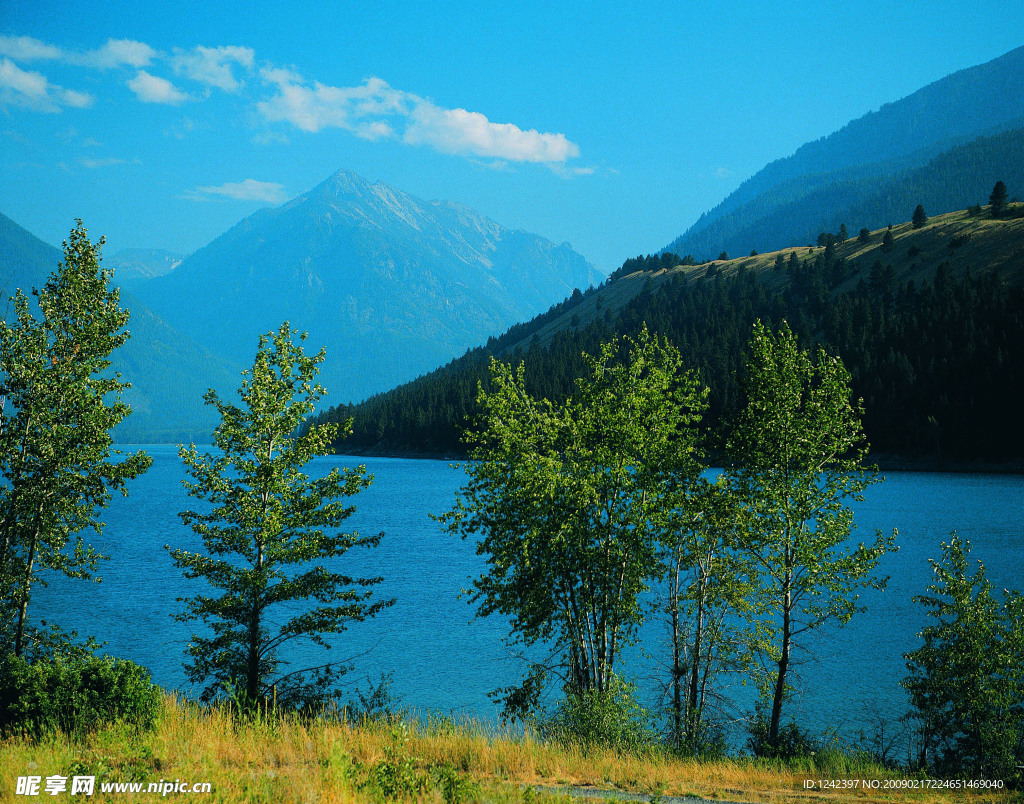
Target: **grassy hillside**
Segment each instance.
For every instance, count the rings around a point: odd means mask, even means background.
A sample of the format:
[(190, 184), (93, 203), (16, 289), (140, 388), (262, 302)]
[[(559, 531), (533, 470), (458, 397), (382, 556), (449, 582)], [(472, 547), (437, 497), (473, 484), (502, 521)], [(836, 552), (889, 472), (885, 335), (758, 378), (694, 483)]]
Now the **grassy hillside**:
[(1024, 388), (1024, 209), (1017, 204), (1004, 219), (963, 211), (934, 217), (920, 230), (905, 222), (891, 229), (892, 244), (884, 245), (886, 230), (874, 230), (863, 243), (856, 236), (834, 246), (789, 248), (737, 259), (686, 265), (668, 255), (630, 260), (601, 287), (573, 297), (427, 376), (356, 405), (339, 406), (323, 418), (354, 418), (354, 435), (338, 449), (390, 453), (459, 454), (461, 425), (473, 411), (477, 383), (487, 378), (489, 357), (525, 362), (533, 392), (553, 399), (564, 398), (583, 369), (582, 352), (592, 352), (614, 333), (634, 334), (642, 324), (670, 338), (711, 388), (710, 432), (739, 401), (738, 382), (751, 323), (758, 318), (776, 324), (786, 318), (805, 343), (817, 342), (843, 358), (852, 373), (854, 392), (865, 400), (867, 436), (876, 450), (909, 458), (1010, 461), (1024, 455), (1024, 430), (1010, 403)]

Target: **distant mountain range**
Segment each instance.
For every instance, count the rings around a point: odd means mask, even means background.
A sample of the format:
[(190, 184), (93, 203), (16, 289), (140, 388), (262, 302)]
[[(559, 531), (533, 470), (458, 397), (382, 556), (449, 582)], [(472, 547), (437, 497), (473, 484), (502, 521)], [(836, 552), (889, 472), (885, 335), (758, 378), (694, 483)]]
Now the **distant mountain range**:
[[(208, 386), (226, 395), (238, 387), (240, 368), (252, 365), (258, 337), (289, 320), (293, 328), (309, 333), (308, 350), (327, 349), (320, 377), (333, 402), (354, 401), (424, 373), (520, 320), (528, 319), (571, 291), (600, 282), (603, 277), (567, 244), (559, 246), (531, 233), (509, 230), (466, 207), (448, 202), (425, 202), (381, 183), (373, 184), (353, 173), (341, 170), (321, 185), (276, 209), (261, 210), (176, 265), (177, 256), (166, 252), (136, 250), (120, 253), (108, 262), (122, 288), (122, 304), (132, 310), (132, 338), (117, 357), (119, 369), (134, 386), (128, 398), (135, 411), (116, 433), (121, 440), (146, 441), (207, 440), (215, 422), (200, 398)], [(9, 296), (15, 287), (40, 286), (60, 260), (60, 253), (5, 218), (0, 221), (0, 277)]]
[(723, 250), (733, 257), (811, 243), (821, 231), (836, 231), (843, 222), (851, 232), (908, 219), (918, 202), (931, 214), (953, 211), (975, 202), (985, 203), (997, 179), (1015, 187), (1024, 187), (1024, 46), (987, 63), (952, 74), (852, 122), (827, 137), (806, 144), (790, 156), (767, 165), (663, 250), (683, 255), (691, 254), (699, 260), (717, 258)]

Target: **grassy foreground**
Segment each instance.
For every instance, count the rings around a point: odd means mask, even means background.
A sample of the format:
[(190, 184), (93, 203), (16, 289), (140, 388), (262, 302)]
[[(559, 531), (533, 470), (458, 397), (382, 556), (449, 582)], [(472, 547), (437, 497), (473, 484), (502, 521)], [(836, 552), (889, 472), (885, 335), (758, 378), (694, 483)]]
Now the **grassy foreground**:
[[(0, 801), (155, 801), (163, 798), (218, 802), (318, 802), (435, 801), (450, 804), (465, 801), (516, 802), (568, 799), (563, 795), (534, 792), (530, 785), (575, 785), (671, 796), (693, 795), (742, 802), (966, 802), (1011, 802), (1014, 794), (934, 791), (861, 791), (838, 794), (803, 790), (805, 778), (901, 778), (898, 774), (873, 766), (849, 766), (835, 757), (800, 767), (741, 759), (710, 761), (681, 760), (656, 751), (644, 756), (621, 755), (611, 750), (574, 748), (442, 720), (408, 724), (372, 722), (357, 727), (338, 721), (303, 723), (291, 717), (268, 717), (239, 723), (224, 709), (201, 707), (169, 695), (154, 731), (147, 732), (119, 723), (75, 740), (56, 733), (37, 742), (13, 737), (0, 743)], [(41, 787), (39, 797), (14, 795), (18, 776), (95, 775), (95, 794), (70, 796), (69, 790), (52, 797)], [(101, 792), (101, 782), (143, 782), (173, 782), (211, 784), (211, 793)]]

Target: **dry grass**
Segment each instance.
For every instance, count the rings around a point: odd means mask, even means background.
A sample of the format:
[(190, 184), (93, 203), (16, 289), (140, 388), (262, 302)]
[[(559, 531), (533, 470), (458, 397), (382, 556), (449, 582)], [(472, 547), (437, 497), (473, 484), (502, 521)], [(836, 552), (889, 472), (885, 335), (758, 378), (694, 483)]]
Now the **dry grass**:
[[(57, 734), (36, 742), (15, 738), (0, 743), (0, 800), (32, 800), (13, 795), (18, 776), (96, 775), (95, 801), (158, 800), (159, 794), (102, 793), (100, 782), (210, 782), (213, 794), (194, 796), (194, 800), (229, 802), (360, 802), (390, 799), (446, 801), (444, 786), (435, 768), (447, 767), (447, 778), (460, 780), (457, 788), (448, 790), (447, 800), (519, 802), (559, 798), (552, 794), (536, 794), (526, 787), (571, 785), (678, 796), (693, 795), (743, 802), (921, 802), (1010, 802), (1008, 794), (982, 796), (917, 793), (832, 795), (803, 792), (802, 781), (826, 771), (809, 768), (810, 774), (743, 759), (700, 762), (669, 757), (655, 751), (646, 756), (621, 755), (611, 750), (584, 751), (478, 726), (441, 721), (411, 724), (368, 723), (358, 727), (336, 720), (307, 723), (286, 716), (239, 723), (226, 710), (203, 708), (168, 695), (163, 715), (152, 732), (141, 732), (123, 724), (105, 728), (76, 742)], [(405, 780), (387, 796), (387, 779)]]

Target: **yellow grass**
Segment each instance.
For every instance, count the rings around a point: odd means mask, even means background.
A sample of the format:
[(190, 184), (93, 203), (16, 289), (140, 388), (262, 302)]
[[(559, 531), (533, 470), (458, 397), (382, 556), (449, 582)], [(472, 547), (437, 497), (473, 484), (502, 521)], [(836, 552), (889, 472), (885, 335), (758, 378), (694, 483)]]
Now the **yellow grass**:
[[(817, 777), (822, 770), (799, 773), (785, 767), (740, 759), (702, 762), (677, 759), (653, 752), (647, 756), (622, 755), (610, 750), (581, 750), (476, 726), (440, 721), (409, 724), (368, 723), (357, 727), (335, 720), (302, 723), (290, 716), (239, 723), (224, 709), (204, 708), (167, 695), (163, 714), (152, 732), (142, 732), (120, 723), (75, 740), (56, 734), (35, 742), (15, 737), (0, 743), (0, 800), (157, 801), (161, 794), (102, 793), (100, 782), (210, 782), (213, 793), (188, 795), (192, 801), (241, 802), (379, 802), (387, 797), (379, 782), (380, 775), (405, 773), (413, 785), (391, 796), (401, 800), (445, 801), (443, 786), (433, 768), (448, 766), (449, 778), (462, 779), (462, 787), (448, 800), (520, 802), (557, 798), (554, 793), (535, 793), (531, 787), (572, 785), (677, 796), (694, 795), (739, 802), (920, 802), (1011, 802), (1009, 793), (951, 794), (943, 791), (827, 793), (803, 791), (803, 779)], [(14, 796), (18, 776), (96, 775), (96, 792), (92, 797), (48, 796), (42, 789), (39, 798)], [(171, 792), (170, 799), (187, 797)]]

